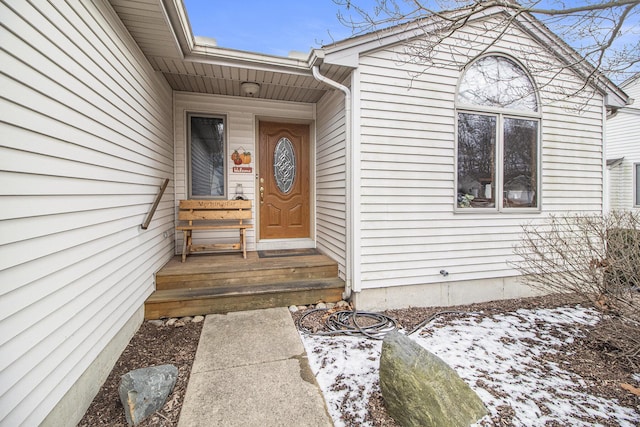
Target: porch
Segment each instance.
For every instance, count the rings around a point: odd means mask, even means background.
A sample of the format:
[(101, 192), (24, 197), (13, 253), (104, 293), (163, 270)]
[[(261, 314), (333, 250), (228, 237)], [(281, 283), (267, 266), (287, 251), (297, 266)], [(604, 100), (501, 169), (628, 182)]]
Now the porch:
[(345, 284), (338, 276), (338, 264), (330, 258), (314, 251), (304, 250), (287, 251), (248, 252), (246, 260), (238, 253), (222, 254), (190, 255), (183, 264), (179, 256), (175, 256), (156, 273), (156, 291), (145, 301), (145, 319), (152, 319), (222, 313), (283, 306), (312, 304), (320, 300), (327, 302), (336, 302), (341, 299)]

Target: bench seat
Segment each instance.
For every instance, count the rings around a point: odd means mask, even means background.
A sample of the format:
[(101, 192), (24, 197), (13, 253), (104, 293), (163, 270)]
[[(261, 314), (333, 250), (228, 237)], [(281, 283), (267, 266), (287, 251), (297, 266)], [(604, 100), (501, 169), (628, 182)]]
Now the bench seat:
[[(251, 200), (180, 200), (179, 205), (178, 220), (182, 222), (175, 229), (183, 232), (183, 239), (182, 262), (186, 262), (186, 257), (192, 252), (204, 252), (220, 250), (240, 250), (246, 260), (246, 229), (250, 229), (254, 226), (243, 221), (252, 219)], [(221, 244), (195, 245), (192, 242), (192, 231), (213, 230), (220, 230), (222, 229), (239, 229), (239, 243)]]

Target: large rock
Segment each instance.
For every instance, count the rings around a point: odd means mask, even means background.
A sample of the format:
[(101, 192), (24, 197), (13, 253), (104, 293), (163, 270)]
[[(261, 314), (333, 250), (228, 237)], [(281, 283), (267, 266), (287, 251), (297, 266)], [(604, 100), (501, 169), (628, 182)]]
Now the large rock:
[(388, 333), (383, 342), (379, 371), (381, 392), (390, 415), (402, 426), (445, 427), (469, 426), (487, 413), (485, 406), (472, 389), (442, 360), (399, 332)]
[(167, 364), (158, 366), (143, 368), (131, 371), (122, 376), (119, 386), (119, 395), (124, 408), (127, 421), (129, 425), (136, 425), (153, 413), (162, 408), (168, 396), (172, 391), (178, 376), (178, 370), (175, 366)]

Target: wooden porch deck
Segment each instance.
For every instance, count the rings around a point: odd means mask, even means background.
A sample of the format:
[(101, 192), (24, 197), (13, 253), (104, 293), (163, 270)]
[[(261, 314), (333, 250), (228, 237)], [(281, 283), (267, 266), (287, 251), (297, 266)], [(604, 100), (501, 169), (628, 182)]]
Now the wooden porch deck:
[(276, 256), (260, 258), (258, 252), (247, 252), (247, 259), (243, 259), (241, 253), (223, 254), (190, 255), (183, 264), (179, 256), (173, 257), (156, 275), (156, 291), (145, 301), (145, 319), (151, 319), (199, 315), (294, 305), (305, 305), (315, 303), (320, 300), (327, 302), (336, 302), (341, 299), (345, 284), (338, 276), (338, 267), (337, 262), (322, 254), (303, 255), (292, 251), (267, 254)]

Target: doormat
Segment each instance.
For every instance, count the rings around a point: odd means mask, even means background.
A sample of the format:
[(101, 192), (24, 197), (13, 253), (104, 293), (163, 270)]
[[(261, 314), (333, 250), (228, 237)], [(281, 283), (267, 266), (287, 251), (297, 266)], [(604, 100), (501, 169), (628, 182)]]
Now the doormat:
[(285, 257), (304, 256), (313, 255), (317, 255), (320, 253), (314, 248), (309, 248), (307, 249), (298, 249), (276, 250), (262, 251), (258, 251), (259, 258), (270, 258)]

